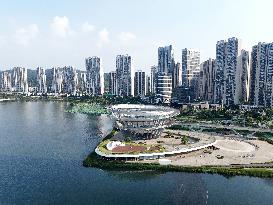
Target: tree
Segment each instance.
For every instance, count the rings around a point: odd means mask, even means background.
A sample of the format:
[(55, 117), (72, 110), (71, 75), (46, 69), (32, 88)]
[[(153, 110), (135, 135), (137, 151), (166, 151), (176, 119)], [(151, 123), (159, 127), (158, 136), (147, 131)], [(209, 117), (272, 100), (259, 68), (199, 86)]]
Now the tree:
[(188, 138), (187, 136), (183, 135), (181, 139), (181, 144), (185, 144), (184, 145), (188, 144), (189, 139)]

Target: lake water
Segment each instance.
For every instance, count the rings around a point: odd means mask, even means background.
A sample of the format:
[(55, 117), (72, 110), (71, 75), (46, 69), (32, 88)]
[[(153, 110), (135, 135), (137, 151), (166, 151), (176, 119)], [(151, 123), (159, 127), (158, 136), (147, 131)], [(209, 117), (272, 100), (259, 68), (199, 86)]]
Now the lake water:
[(168, 205), (173, 204), (188, 205), (186, 204), (200, 205), (205, 204), (220, 205), (269, 205), (273, 204), (273, 180), (250, 177), (235, 177), (227, 178), (219, 175), (180, 173), (167, 172), (167, 173), (148, 171), (144, 172), (108, 171), (92, 168), (86, 168), (82, 167), (82, 161), (101, 139), (101, 135), (112, 129), (112, 120), (105, 116), (93, 117), (82, 114), (65, 113), (66, 103), (58, 102), (1, 102), (0, 107), (0, 205), (63, 204), (95, 205), (110, 204), (117, 205), (164, 204)]

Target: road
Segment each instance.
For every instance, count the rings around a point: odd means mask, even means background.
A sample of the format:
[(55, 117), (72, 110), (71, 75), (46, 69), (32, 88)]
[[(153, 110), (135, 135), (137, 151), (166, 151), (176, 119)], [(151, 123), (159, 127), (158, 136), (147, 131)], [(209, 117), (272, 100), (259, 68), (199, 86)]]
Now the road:
[[(184, 124), (182, 125), (189, 126), (196, 126), (201, 127), (218, 128), (223, 128), (239, 130), (246, 130), (256, 132), (258, 131), (263, 132), (268, 132), (273, 133), (273, 130), (272, 129), (258, 128), (249, 127), (245, 127), (230, 125), (229, 126), (227, 125), (214, 124), (202, 123), (182, 123)], [(182, 124), (181, 122), (176, 122), (176, 124)]]

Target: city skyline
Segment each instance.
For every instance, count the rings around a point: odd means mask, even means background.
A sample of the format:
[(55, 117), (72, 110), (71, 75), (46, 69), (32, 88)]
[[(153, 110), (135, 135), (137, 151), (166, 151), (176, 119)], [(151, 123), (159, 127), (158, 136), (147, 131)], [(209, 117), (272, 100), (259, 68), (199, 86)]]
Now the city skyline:
[(64, 205), (101, 205), (105, 204), (118, 205), (173, 205), (177, 204), (204, 205), (232, 204), (267, 205), (273, 203), (273, 35), (272, 16), (273, 0), (133, 0), (48, 0), (44, 1), (26, 0), (0, 0), (0, 177), (0, 205), (46, 205), (51, 204)]
[[(41, 67), (37, 67), (36, 76), (37, 74), (36, 83), (28, 77), (28, 70), (32, 73), (32, 70), (21, 67), (15, 67), (7, 71), (1, 72), (0, 85), (0, 91), (5, 92), (20, 92), (24, 94), (46, 94), (48, 89), (51, 93), (60, 94), (67, 94), (75, 96), (84, 94), (95, 95), (111, 94), (124, 97), (132, 96), (149, 97), (150, 94), (156, 94), (156, 103), (173, 103), (206, 100), (210, 102), (221, 104), (229, 106), (247, 103), (254, 105), (261, 106), (272, 107), (272, 48), (272, 44), (261, 43), (253, 47), (251, 54), (251, 65), (249, 51), (242, 49), (240, 39), (233, 37), (226, 40), (221, 40), (217, 41), (215, 60), (210, 58), (200, 64), (200, 51), (192, 50), (186, 48), (182, 50), (182, 68), (180, 62), (176, 63), (174, 59), (172, 45), (158, 48), (158, 66), (151, 66), (151, 76), (146, 75), (145, 71), (137, 70), (134, 75), (134, 70), (132, 66), (132, 58), (128, 55), (116, 55), (116, 70), (109, 73), (105, 73), (99, 57), (95, 56), (86, 58), (86, 71), (76, 70), (73, 66), (57, 67), (51, 69), (52, 75), (48, 73), (49, 69), (45, 70)], [(47, 78), (52, 79), (52, 82), (47, 82)], [(31, 86), (28, 86), (29, 81)]]
[[(6, 70), (18, 66), (34, 69), (39, 66), (47, 69), (57, 66), (71, 65), (81, 70), (85, 70), (84, 59), (88, 56), (99, 56), (102, 60), (106, 72), (114, 70), (116, 54), (127, 53), (134, 59), (134, 68), (148, 72), (150, 67), (157, 64), (157, 55), (156, 51), (159, 46), (173, 45), (175, 61), (180, 63), (181, 59), (180, 53), (183, 48), (191, 48), (201, 50), (201, 63), (209, 58), (215, 58), (215, 42), (221, 39), (226, 39), (233, 36), (243, 39), (243, 48), (249, 51), (259, 42), (271, 42), (270, 38), (273, 34), (273, 28), (269, 26), (270, 20), (270, 9), (273, 5), (271, 1), (234, 1), (229, 3), (214, 1), (207, 2), (199, 1), (191, 2), (179, 1), (163, 2), (156, 4), (152, 1), (127, 2), (123, 1), (108, 2), (100, 1), (82, 1), (74, 3), (48, 1), (44, 3), (31, 1), (25, 2), (12, 1), (7, 2), (3, 1), (1, 6), (0, 51), (1, 58), (0, 65), (0, 70)], [(154, 15), (153, 11), (164, 12), (165, 15)], [(43, 12), (45, 8), (50, 8), (47, 12)], [(231, 18), (224, 18), (227, 14)], [(205, 30), (209, 26), (210, 30)]]

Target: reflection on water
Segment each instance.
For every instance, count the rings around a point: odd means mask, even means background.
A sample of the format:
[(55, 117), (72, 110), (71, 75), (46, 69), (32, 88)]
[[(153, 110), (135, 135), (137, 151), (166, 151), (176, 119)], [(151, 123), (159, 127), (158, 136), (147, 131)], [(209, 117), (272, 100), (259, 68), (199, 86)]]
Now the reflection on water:
[(175, 204), (192, 204), (192, 200), (194, 197), (194, 203), (197, 204), (204, 205), (202, 204), (207, 204), (207, 190), (201, 175), (189, 174), (181, 175), (180, 173), (180, 175), (174, 178), (173, 182), (174, 188), (172, 192), (170, 194), (172, 203)]
[(166, 173), (167, 172), (151, 171), (107, 171), (107, 175), (108, 174), (111, 176), (115, 177), (120, 180), (123, 180), (131, 182), (138, 181), (148, 180), (159, 177), (160, 176)]
[(112, 129), (112, 120), (106, 116), (97, 117), (64, 112), (68, 103), (60, 102), (6, 102), (0, 104), (0, 204), (13, 204), (24, 205), (37, 204), (41, 205), (46, 204), (79, 204), (83, 205), (87, 204), (98, 205), (106, 204), (121, 205), (132, 205), (147, 204), (152, 205), (189, 204), (193, 205), (206, 204), (216, 205), (243, 204), (260, 204), (264, 205), (269, 204), (273, 201), (273, 180), (247, 177), (237, 177), (227, 178), (217, 175), (144, 171), (108, 171), (92, 168), (86, 168), (82, 167), (82, 161), (95, 147), (104, 135)]

